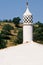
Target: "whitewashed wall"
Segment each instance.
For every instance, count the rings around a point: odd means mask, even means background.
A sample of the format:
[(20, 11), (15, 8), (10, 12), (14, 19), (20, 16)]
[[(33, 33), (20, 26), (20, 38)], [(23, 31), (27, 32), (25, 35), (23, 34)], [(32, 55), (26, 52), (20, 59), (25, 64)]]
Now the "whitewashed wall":
[(30, 42), (33, 40), (33, 29), (32, 25), (27, 24), (25, 25), (24, 23), (23, 30), (23, 43)]
[(17, 46), (13, 46), (2, 50), (0, 50), (0, 65), (43, 65), (43, 45), (37, 44), (39, 43), (31, 42), (33, 43), (23, 44)]

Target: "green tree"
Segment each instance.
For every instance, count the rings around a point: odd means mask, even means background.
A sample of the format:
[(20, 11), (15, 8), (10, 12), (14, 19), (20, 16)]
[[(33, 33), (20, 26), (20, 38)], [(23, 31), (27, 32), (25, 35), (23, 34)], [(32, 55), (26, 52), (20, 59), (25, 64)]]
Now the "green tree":
[(10, 31), (10, 30), (14, 30), (14, 27), (9, 24), (5, 24), (2, 29), (3, 30), (11, 32)]
[(7, 41), (3, 39), (3, 37), (1, 33), (0, 34), (0, 49), (6, 48)]
[(4, 20), (2, 21), (4, 22), (8, 22), (8, 20), (6, 19)]
[(17, 35), (17, 40), (16, 38), (15, 43), (20, 44), (24, 43), (23, 42), (23, 30), (21, 29), (19, 29), (19, 31)]
[(12, 23), (12, 20), (10, 18), (8, 22)]
[(41, 23), (38, 21), (39, 22), (35, 23), (33, 28), (34, 32), (33, 37), (34, 41), (43, 41), (43, 23)]
[(1, 33), (3, 37), (4, 40), (10, 40), (11, 38), (9, 37), (13, 35), (10, 30), (13, 30), (15, 28), (8, 24), (5, 24), (2, 29)]
[(14, 19), (13, 17), (13, 22), (17, 28), (18, 26), (19, 28), (19, 24), (21, 19), (19, 17), (15, 17)]

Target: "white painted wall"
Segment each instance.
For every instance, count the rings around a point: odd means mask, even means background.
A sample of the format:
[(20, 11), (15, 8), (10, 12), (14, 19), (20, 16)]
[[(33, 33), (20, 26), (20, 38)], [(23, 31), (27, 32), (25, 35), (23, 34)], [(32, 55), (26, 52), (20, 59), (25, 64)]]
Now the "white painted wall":
[(43, 45), (33, 42), (31, 44), (31, 42), (27, 44), (25, 44), (27, 43), (16, 46), (14, 46), (1, 50), (0, 51), (0, 65), (43, 65)]
[(23, 28), (23, 43), (30, 42), (33, 40), (33, 28), (31, 24), (27, 24), (25, 25), (24, 23)]

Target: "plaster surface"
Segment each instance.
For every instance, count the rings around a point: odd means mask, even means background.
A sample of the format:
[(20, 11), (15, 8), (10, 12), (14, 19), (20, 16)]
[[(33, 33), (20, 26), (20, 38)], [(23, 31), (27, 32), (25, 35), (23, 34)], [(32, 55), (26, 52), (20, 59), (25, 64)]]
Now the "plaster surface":
[(30, 42), (30, 43), (18, 45), (19, 46), (14, 46), (6, 48), (7, 49), (0, 50), (0, 65), (43, 65), (43, 45), (38, 44), (34, 42)]

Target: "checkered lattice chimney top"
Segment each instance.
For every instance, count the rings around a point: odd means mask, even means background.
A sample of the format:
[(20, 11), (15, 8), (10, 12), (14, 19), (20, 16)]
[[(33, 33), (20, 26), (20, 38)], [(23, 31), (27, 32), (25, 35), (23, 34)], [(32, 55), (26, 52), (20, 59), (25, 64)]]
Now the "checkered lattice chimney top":
[(32, 20), (32, 17), (33, 19), (31, 12), (29, 11), (28, 4), (28, 0), (26, 3), (26, 8), (27, 6), (25, 13), (23, 15), (23, 22), (25, 23), (29, 23), (30, 22), (31, 24)]

